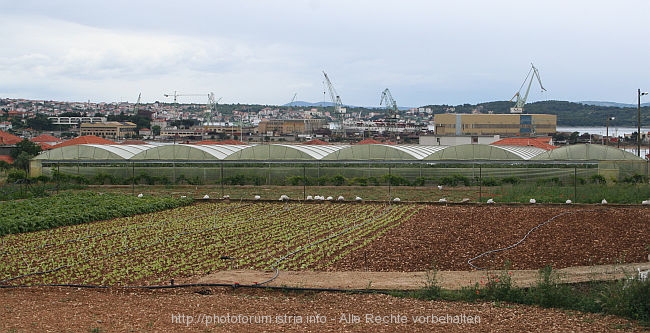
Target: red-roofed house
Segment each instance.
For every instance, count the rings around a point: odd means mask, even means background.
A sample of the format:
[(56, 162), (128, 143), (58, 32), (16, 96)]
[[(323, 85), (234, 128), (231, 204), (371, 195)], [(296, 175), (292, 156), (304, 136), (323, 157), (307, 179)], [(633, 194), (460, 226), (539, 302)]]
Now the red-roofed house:
[(43, 134), (38, 136), (31, 139), (31, 141), (40, 145), (45, 144), (51, 147), (62, 142), (62, 140), (51, 135), (47, 134)]
[(14, 161), (12, 157), (8, 155), (0, 155), (0, 161), (4, 161), (10, 164), (13, 164)]
[(23, 140), (19, 137), (14, 135), (0, 130), (0, 159), (7, 162), (11, 164), (13, 163), (13, 159), (10, 155), (11, 151), (15, 146), (15, 145)]
[(551, 145), (552, 139), (551, 137), (527, 138), (520, 137), (516, 138), (512, 138), (506, 138), (493, 142), (492, 145), (501, 146), (524, 146), (535, 147), (547, 150), (552, 150), (558, 147)]
[(394, 144), (394, 143), (389, 141), (385, 142), (381, 142), (377, 140), (369, 138), (362, 140), (357, 143), (358, 144)]
[(81, 144), (102, 144), (106, 145), (111, 144), (116, 144), (115, 142), (105, 139), (92, 135), (87, 135), (85, 136), (81, 136), (74, 139), (68, 140), (58, 144), (52, 147), (52, 149), (57, 148), (74, 145)]
[(302, 144), (306, 145), (331, 145), (331, 144), (322, 140), (318, 139), (312, 139), (314, 140), (307, 141)]
[(0, 145), (14, 145), (23, 140), (19, 137), (14, 135), (3, 131), (0, 131)]

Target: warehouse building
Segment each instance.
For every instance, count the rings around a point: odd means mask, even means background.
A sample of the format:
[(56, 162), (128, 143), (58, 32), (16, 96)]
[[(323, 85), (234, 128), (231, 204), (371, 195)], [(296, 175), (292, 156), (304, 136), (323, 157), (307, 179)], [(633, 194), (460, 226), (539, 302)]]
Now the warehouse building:
[(435, 135), (440, 136), (491, 136), (498, 135), (502, 137), (525, 137), (548, 136), (556, 133), (557, 123), (557, 117), (554, 115), (542, 114), (436, 114), (434, 117), (435, 129)]

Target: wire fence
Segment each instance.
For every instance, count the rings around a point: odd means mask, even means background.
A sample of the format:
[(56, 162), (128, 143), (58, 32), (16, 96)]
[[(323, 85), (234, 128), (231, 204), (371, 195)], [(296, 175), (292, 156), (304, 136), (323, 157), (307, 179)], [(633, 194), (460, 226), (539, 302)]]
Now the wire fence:
[[(164, 191), (197, 196), (228, 197), (234, 199), (249, 199), (263, 194), (269, 186), (283, 186), (292, 198), (305, 200), (317, 193), (329, 192), (334, 197), (358, 197), (353, 193), (362, 193), (370, 200), (390, 200), (399, 196), (419, 201), (463, 200), (454, 196), (467, 196), (471, 201), (481, 200), (512, 188), (556, 188), (568, 193), (573, 192), (573, 200), (579, 200), (578, 192), (593, 192), (592, 185), (609, 185), (627, 183), (648, 184), (648, 163), (644, 161), (606, 161), (556, 162), (495, 162), (487, 161), (427, 162), (415, 163), (375, 161), (325, 162), (247, 162), (218, 161), (210, 163), (202, 162), (159, 162), (155, 163), (75, 161), (43, 163), (41, 171), (44, 177), (61, 182), (95, 185), (131, 187), (133, 191)], [(441, 197), (446, 194), (452, 198)]]

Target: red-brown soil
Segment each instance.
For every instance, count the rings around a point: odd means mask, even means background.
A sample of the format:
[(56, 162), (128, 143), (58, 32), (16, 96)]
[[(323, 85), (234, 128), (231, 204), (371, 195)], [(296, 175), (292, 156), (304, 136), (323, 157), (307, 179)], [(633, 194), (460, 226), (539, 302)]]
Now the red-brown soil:
[[(125, 289), (121, 288), (91, 289), (48, 287), (0, 289), (0, 332), (171, 332), (290, 331), (409, 332), (450, 331), (578, 331), (582, 332), (629, 331), (644, 331), (634, 323), (617, 317), (499, 303), (466, 303), (414, 300), (375, 294), (352, 294), (321, 292), (286, 293), (261, 289), (193, 288), (157, 290)], [(637, 206), (508, 206), (464, 205), (444, 206), (435, 205), (426, 207), (412, 219), (404, 222), (366, 247), (352, 253), (334, 265), (332, 271), (364, 271), (386, 272), (386, 276), (372, 275), (373, 282), (367, 287), (380, 285), (399, 271), (414, 275), (431, 268), (434, 262), (442, 279), (448, 270), (471, 271), (467, 260), (490, 250), (506, 247), (520, 240), (531, 229), (549, 220), (533, 232), (517, 247), (478, 259), (472, 263), (480, 267), (501, 269), (505, 260), (510, 260), (513, 269), (528, 269), (534, 271), (547, 265), (557, 268), (603, 264), (646, 262), (650, 240), (650, 208)], [(263, 324), (213, 323), (216, 317), (227, 315), (234, 316), (270, 316), (272, 322)], [(414, 316), (456, 317), (465, 323), (414, 323)], [(303, 285), (326, 285), (326, 281), (300, 280), (300, 273), (295, 273)], [(389, 323), (370, 323), (366, 315), (378, 316)], [(316, 317), (326, 319), (324, 323), (307, 323), (308, 316)], [(480, 316), (480, 323), (468, 323), (465, 317)], [(350, 323), (351, 315), (358, 316), (360, 323)], [(324, 274), (319, 279), (333, 281), (332, 276)], [(282, 323), (278, 321), (292, 318), (294, 323)], [(346, 279), (354, 278), (355, 273), (346, 273)], [(402, 316), (406, 316), (406, 323), (397, 323)], [(186, 282), (199, 282), (199, 276)], [(192, 316), (192, 323), (187, 324), (188, 316)], [(483, 274), (475, 271), (466, 274)], [(294, 322), (299, 317), (303, 323)]]
[(475, 266), (486, 269), (503, 269), (506, 261), (510, 262), (512, 269), (540, 269), (548, 265), (557, 268), (623, 263), (646, 262), (650, 244), (650, 207), (578, 206), (520, 206), (457, 205), (453, 206), (427, 206), (411, 219), (404, 222), (367, 246), (352, 253), (334, 264), (330, 269), (336, 271), (357, 270), (380, 271), (426, 271), (434, 266), (439, 270), (473, 270), (467, 261), (488, 251), (508, 247), (521, 240), (529, 231), (537, 226), (519, 245), (507, 250), (486, 255), (472, 262)]

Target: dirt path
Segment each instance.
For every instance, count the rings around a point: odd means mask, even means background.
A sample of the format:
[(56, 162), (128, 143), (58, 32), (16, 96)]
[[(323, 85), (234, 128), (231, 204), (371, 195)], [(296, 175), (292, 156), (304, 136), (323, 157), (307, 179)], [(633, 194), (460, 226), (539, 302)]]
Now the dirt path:
[[(335, 272), (329, 271), (280, 271), (278, 277), (265, 285), (310, 288), (357, 289), (416, 289), (424, 287), (428, 280), (427, 272), (384, 272), (350, 271)], [(627, 264), (572, 267), (556, 270), (557, 275), (561, 282), (571, 283), (595, 280), (614, 280), (636, 275), (637, 269), (646, 270), (650, 269), (650, 262)], [(242, 285), (259, 283), (271, 279), (274, 275), (274, 271), (228, 270), (214, 273), (198, 279), (196, 283), (224, 283), (231, 284), (238, 283)], [(500, 274), (505, 273), (498, 271), (437, 271), (436, 276), (439, 285), (446, 289), (460, 289), (464, 287), (473, 286), (477, 283), (485, 282), (488, 274)], [(510, 270), (513, 286), (524, 287), (533, 285), (539, 280), (539, 272), (535, 270)]]

